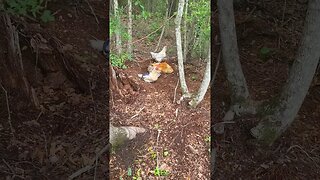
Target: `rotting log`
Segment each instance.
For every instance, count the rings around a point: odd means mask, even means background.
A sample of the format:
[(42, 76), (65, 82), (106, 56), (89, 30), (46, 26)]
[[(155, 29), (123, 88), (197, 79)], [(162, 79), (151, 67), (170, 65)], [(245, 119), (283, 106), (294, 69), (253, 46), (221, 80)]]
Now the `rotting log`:
[(111, 124), (110, 123), (109, 130), (109, 143), (113, 144), (111, 145), (113, 146), (117, 146), (122, 145), (125, 141), (134, 139), (138, 133), (144, 133), (146, 130), (143, 128), (131, 126), (124, 126), (116, 127)]

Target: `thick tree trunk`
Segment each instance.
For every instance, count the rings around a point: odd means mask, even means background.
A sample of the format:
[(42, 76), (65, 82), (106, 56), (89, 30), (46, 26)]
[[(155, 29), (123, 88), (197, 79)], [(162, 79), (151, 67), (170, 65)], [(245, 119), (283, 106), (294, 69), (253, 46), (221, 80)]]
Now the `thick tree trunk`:
[(218, 0), (217, 3), (218, 7), (219, 19), (219, 25), (222, 44), (222, 51), (224, 66), (226, 70), (227, 75), (227, 79), (230, 85), (232, 93), (231, 98), (232, 102), (231, 104), (241, 103), (245, 101), (249, 98), (249, 93), (245, 78), (240, 64), (238, 50), (236, 33), (234, 16), (233, 5), (233, 0)]
[(251, 129), (252, 135), (265, 144), (271, 145), (291, 124), (296, 116), (301, 106), (308, 91), (320, 57), (320, 42), (319, 44), (320, 36), (320, 0), (309, 0), (308, 8), (302, 41), (300, 48), (299, 48), (297, 57), (291, 68), (288, 80), (283, 90), (277, 105), (273, 110), (273, 113), (260, 122), (257, 126)]
[(189, 103), (190, 106), (195, 108), (203, 99), (208, 88), (210, 83), (211, 75), (211, 48), (209, 48), (208, 57), (208, 59), (205, 72), (204, 77), (199, 90), (197, 94)]
[(183, 96), (189, 97), (189, 92), (187, 86), (185, 78), (183, 60), (182, 42), (181, 39), (181, 21), (184, 7), (185, 1), (183, 0), (179, 0), (178, 11), (177, 16), (175, 20), (176, 27), (175, 28), (176, 36), (177, 52), (178, 62), (179, 76), (181, 88)]

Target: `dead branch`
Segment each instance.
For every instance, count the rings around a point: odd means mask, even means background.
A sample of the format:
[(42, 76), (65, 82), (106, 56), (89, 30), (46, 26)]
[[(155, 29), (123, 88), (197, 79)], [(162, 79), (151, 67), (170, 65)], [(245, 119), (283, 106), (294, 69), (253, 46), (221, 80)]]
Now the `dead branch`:
[(7, 109), (8, 113), (8, 122), (11, 132), (11, 133), (13, 137), (14, 139), (15, 137), (14, 132), (15, 132), (12, 125), (11, 120), (11, 114), (9, 104), (8, 95), (6, 90), (0, 82), (0, 85), (3, 90), (5, 94), (6, 100)]

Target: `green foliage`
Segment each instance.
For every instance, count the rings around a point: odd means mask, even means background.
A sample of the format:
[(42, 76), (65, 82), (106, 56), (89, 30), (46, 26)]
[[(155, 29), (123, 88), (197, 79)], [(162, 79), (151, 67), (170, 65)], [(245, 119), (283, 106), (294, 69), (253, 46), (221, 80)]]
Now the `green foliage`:
[[(111, 14), (109, 24), (110, 37), (111, 35), (112, 37), (115, 33), (116, 32), (120, 33), (120, 37), (121, 36), (123, 40), (128, 40), (130, 36), (129, 36), (126, 25), (123, 25), (122, 21), (121, 23), (121, 18), (118, 18), (113, 15), (115, 14)], [(119, 17), (121, 17), (125, 16), (124, 10), (121, 8), (120, 7), (118, 11)]]
[(205, 142), (210, 143), (211, 141), (211, 136), (207, 136), (205, 139)]
[(51, 12), (52, 11), (46, 10), (45, 9), (44, 5), (43, 7), (44, 0), (6, 0), (4, 6), (3, 5), (4, 10), (8, 12), (9, 13), (21, 16), (27, 16), (31, 15), (35, 18), (37, 18), (37, 15), (41, 15), (41, 19), (43, 22), (47, 22), (54, 21), (54, 17)]
[(132, 176), (132, 170), (129, 166), (128, 168), (127, 173), (128, 176)]
[[(189, 4), (188, 9), (188, 13), (185, 17), (188, 24), (189, 28), (192, 26), (194, 30), (196, 40), (194, 44), (193, 43), (193, 48), (198, 56), (201, 57), (206, 57), (207, 52), (208, 48), (206, 46), (210, 45), (210, 38), (211, 34), (210, 25), (210, 1), (208, 0), (200, 0), (196, 1), (190, 1)], [(187, 29), (183, 31), (187, 32), (189, 30)]]
[(55, 19), (50, 10), (46, 10), (42, 13), (41, 20), (46, 23), (52, 21), (56, 20)]
[(259, 55), (261, 59), (265, 61), (272, 55), (273, 51), (273, 49), (271, 48), (266, 47), (262, 47), (260, 50)]
[(165, 170), (161, 169), (158, 167), (157, 167), (152, 171), (155, 176), (168, 176), (169, 174), (169, 172)]
[(126, 54), (128, 53), (123, 53), (119, 55), (118, 54), (110, 53), (110, 56), (111, 64), (116, 67), (123, 68), (123, 69), (128, 68), (125, 65), (125, 63), (126, 61), (131, 59), (130, 55)]
[(146, 10), (141, 1), (139, 0), (138, 0), (134, 2), (134, 5), (138, 7), (140, 10), (140, 14), (136, 15), (135, 18), (140, 19), (144, 19), (144, 20), (148, 19), (151, 15), (151, 13), (147, 11)]
[(166, 157), (169, 155), (169, 151), (168, 150), (164, 150), (163, 152), (163, 156)]

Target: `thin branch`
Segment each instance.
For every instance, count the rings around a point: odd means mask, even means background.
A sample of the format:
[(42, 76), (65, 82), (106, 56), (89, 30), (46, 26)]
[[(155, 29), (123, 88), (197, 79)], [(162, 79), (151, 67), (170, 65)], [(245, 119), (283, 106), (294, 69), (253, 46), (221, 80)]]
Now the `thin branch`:
[(134, 118), (140, 114), (140, 112), (146, 107), (142, 107), (138, 112), (137, 114), (133, 115), (130, 119), (130, 120)]
[(14, 132), (15, 132), (12, 125), (11, 119), (11, 115), (9, 103), (7, 91), (6, 90), (0, 82), (0, 85), (4, 92), (5, 93), (6, 101), (8, 116), (8, 121), (12, 136), (13, 136), (14, 139), (15, 137)]
[[(73, 179), (90, 170), (95, 167), (96, 168), (98, 164), (97, 163), (97, 162), (102, 154), (107, 151), (110, 147), (110, 144), (107, 144), (104, 148), (97, 153), (94, 159), (95, 165), (88, 165), (80, 169), (71, 175), (69, 176), (68, 180), (72, 180)], [(95, 168), (95, 172), (96, 174), (96, 170)]]
[(88, 0), (85, 0), (89, 7), (92, 13), (93, 14), (98, 25), (100, 24), (96, 15), (93, 9)]
[(221, 57), (221, 49), (220, 47), (219, 53), (217, 59), (217, 61), (214, 73), (212, 78), (211, 85), (213, 88), (215, 78), (217, 74), (218, 69)]

